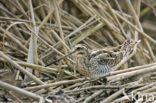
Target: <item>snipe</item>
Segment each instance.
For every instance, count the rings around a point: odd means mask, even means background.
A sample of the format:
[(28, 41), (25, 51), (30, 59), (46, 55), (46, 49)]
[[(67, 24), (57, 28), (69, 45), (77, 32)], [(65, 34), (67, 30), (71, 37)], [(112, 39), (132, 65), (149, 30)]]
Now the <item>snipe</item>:
[(77, 45), (76, 45), (74, 50), (77, 52), (75, 52), (76, 62), (76, 67), (80, 74), (81, 74), (88, 77), (93, 78), (99, 78), (104, 76), (108, 73), (114, 70), (117, 65), (121, 62), (121, 60), (131, 54), (134, 49), (140, 41), (135, 41), (128, 39), (121, 45), (117, 48), (102, 49), (94, 50), (89, 50), (86, 46), (81, 44)]
[(106, 49), (98, 49), (92, 50), (88, 49), (85, 45), (81, 44), (79, 44), (75, 46), (73, 51), (67, 55), (47, 65), (50, 65), (61, 60), (70, 55), (74, 53), (74, 56), (76, 60), (76, 67), (79, 73), (85, 76), (92, 78), (98, 78), (103, 77), (110, 72), (114, 70), (117, 65), (126, 57), (132, 53), (134, 49), (140, 41), (141, 40), (135, 41), (128, 39), (123, 43), (123, 44), (117, 47)]

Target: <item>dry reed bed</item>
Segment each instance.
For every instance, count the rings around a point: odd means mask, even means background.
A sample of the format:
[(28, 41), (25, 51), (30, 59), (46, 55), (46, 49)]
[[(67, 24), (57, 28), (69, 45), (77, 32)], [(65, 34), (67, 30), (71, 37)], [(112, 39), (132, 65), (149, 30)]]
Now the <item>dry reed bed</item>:
[[(128, 102), (132, 101), (133, 96), (132, 93), (136, 94), (139, 93), (145, 94), (150, 93), (149, 98), (152, 96), (156, 97), (155, 90), (156, 90), (155, 85), (156, 66), (154, 54), (156, 42), (154, 36), (144, 32), (141, 22), (139, 21), (139, 17), (141, 18), (153, 9), (156, 5), (154, 1), (143, 9), (141, 9), (142, 4), (146, 4), (146, 1), (137, 0), (133, 2), (126, 0), (123, 2), (103, 0), (68, 0), (70, 1), (62, 0), (19, 0), (6, 0), (0, 1), (0, 40), (1, 49), (0, 54), (0, 74), (1, 78), (0, 85), (1, 88), (0, 93), (0, 101), (4, 101), (4, 99), (16, 102), (31, 102), (38, 101), (41, 103), (49, 98), (54, 101), (59, 101), (67, 103), (71, 103), (75, 102), (80, 103), (86, 103), (95, 102), (108, 103), (112, 102), (116, 103), (120, 103), (121, 101)], [(81, 43), (87, 44), (90, 49), (103, 48), (107, 46), (118, 46), (128, 38), (136, 40), (141, 40), (141, 42), (131, 55), (118, 66), (118, 70), (112, 72), (106, 76), (107, 82), (106, 84), (104, 79), (94, 80), (88, 80), (75, 71), (73, 55), (64, 60), (59, 61), (59, 62), (48, 67), (45, 67), (46, 64), (63, 56), (72, 51), (72, 49), (76, 44)], [(152, 30), (156, 33), (151, 25), (151, 29), (145, 25), (145, 29)], [(24, 81), (19, 81), (19, 78), (24, 78)], [(135, 100), (140, 102), (140, 99)], [(150, 25), (146, 22), (150, 26)]]

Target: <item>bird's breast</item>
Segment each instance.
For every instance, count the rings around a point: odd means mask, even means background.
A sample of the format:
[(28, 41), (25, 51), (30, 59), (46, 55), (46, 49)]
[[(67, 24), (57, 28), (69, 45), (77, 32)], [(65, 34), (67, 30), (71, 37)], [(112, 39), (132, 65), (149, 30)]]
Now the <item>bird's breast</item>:
[(76, 67), (79, 73), (86, 76), (89, 76), (89, 71), (90, 73), (89, 68), (89, 60), (88, 62), (87, 58), (77, 58), (76, 65)]

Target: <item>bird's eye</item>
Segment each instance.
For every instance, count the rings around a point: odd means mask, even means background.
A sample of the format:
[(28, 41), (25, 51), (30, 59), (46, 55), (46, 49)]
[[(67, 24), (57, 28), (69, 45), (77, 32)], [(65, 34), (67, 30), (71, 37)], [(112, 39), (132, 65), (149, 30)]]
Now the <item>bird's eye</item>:
[(77, 46), (77, 50), (80, 50), (82, 48), (78, 47)]

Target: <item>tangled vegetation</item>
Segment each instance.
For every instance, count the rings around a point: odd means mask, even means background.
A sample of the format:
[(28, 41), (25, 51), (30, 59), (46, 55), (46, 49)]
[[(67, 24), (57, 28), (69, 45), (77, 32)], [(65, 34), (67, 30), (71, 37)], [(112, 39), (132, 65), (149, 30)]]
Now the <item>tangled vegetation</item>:
[[(124, 103), (143, 102), (150, 103), (156, 101), (156, 86), (156, 39), (156, 0), (78, 0), (1, 0), (0, 3), (0, 75), (0, 102), (21, 102), (19, 103), (28, 102), (51, 103)], [(71, 52), (74, 46), (79, 43), (87, 45), (91, 49), (114, 47), (118, 46), (124, 42), (128, 38), (135, 40), (142, 40), (135, 51), (118, 66), (116, 70), (110, 73), (105, 77), (96, 80), (87, 78), (79, 74), (76, 70), (75, 65), (74, 56), (72, 55), (47, 67), (45, 65), (62, 57)]]

